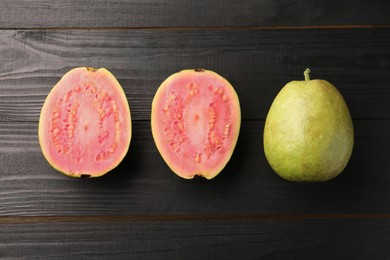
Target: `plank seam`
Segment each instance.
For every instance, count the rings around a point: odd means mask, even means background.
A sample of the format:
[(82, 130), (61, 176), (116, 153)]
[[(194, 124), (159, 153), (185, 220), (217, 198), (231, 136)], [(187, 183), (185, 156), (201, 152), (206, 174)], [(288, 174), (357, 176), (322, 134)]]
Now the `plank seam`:
[(261, 214), (249, 215), (225, 214), (223, 215), (118, 215), (106, 216), (108, 215), (101, 216), (97, 215), (83, 216), (0, 216), (0, 224), (12, 224), (35, 223), (47, 223), (70, 222), (141, 222), (145, 221), (149, 222), (160, 221), (158, 222), (181, 221), (256, 221), (269, 220), (290, 221), (313, 220), (390, 220), (390, 214), (288, 214), (284, 215), (276, 214), (265, 215)]
[(287, 25), (259, 26), (221, 26), (179, 27), (44, 27), (36, 28), (32, 27), (8, 28), (0, 28), (0, 30), (32, 30), (30, 31), (38, 30), (293, 30), (316, 29), (390, 29), (390, 24), (363, 24), (359, 25)]

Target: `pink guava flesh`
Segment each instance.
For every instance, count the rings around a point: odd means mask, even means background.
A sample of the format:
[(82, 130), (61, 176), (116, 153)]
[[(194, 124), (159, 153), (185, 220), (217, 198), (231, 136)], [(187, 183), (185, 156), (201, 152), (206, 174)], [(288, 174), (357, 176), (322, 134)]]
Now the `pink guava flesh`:
[(240, 127), (240, 107), (237, 95), (233, 88), (228, 81), (214, 72), (205, 70), (185, 70), (171, 76), (162, 83), (155, 96), (152, 107), (152, 132), (157, 147), (165, 161), (176, 174), (184, 178), (190, 179), (196, 175), (200, 175), (208, 179), (215, 177), (224, 167), (230, 159), (237, 141)]
[(131, 136), (131, 120), (129, 106), (123, 90), (113, 75), (105, 69), (96, 70), (84, 68), (76, 68), (65, 74), (49, 94), (42, 108), (39, 126), (39, 139), (43, 153), (48, 161), (53, 167), (67, 175), (78, 177), (96, 177), (102, 175), (116, 167), (128, 152)]

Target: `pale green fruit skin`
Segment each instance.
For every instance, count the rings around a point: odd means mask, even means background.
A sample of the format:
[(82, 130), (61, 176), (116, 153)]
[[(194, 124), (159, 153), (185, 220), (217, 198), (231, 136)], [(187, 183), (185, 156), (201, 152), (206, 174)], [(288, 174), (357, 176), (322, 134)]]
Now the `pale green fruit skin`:
[(270, 165), (277, 174), (288, 181), (301, 182), (319, 182), (331, 180), (340, 174), (348, 163), (353, 149), (354, 137), (353, 123), (347, 106), (344, 99), (337, 89), (330, 83), (324, 80), (310, 80), (306, 81), (293, 81), (288, 83), (279, 93), (273, 102), (266, 119), (263, 138), (265, 155)]

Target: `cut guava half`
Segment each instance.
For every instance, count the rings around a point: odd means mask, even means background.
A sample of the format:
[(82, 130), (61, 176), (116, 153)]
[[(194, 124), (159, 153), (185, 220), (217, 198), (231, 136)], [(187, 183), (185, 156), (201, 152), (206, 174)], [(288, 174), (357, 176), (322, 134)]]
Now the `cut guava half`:
[(212, 71), (201, 69), (189, 69), (173, 74), (164, 81), (158, 89), (152, 103), (151, 125), (154, 141), (162, 157), (174, 173), (183, 178), (190, 179), (197, 175), (210, 179), (218, 175), (231, 158), (238, 139), (241, 121), (240, 106), (238, 96), (231, 84), (224, 78)]
[(71, 70), (62, 77), (49, 93), (42, 107), (39, 123), (39, 141), (43, 154), (49, 163), (57, 170), (69, 176), (78, 177), (97, 177), (103, 175), (113, 169), (123, 160), (129, 149), (132, 131), (130, 108), (123, 90), (116, 78), (107, 70), (103, 68), (99, 69), (80, 67)]

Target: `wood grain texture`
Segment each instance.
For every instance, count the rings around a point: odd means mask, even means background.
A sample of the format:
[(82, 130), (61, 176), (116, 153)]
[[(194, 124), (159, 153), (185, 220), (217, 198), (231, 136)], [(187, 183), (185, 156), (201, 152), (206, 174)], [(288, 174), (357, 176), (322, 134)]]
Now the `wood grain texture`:
[(0, 257), (8, 258), (87, 259), (237, 259), (379, 259), (386, 259), (390, 257), (390, 220), (379, 221), (375, 220), (301, 220), (220, 221), (206, 221), (128, 222), (111, 222), (93, 223), (83, 222), (61, 223), (13, 224), (0, 224)]
[[(216, 0), (212, 1), (146, 0), (80, 0), (1, 0), (0, 5), (0, 259), (25, 259), (390, 259), (390, 87), (390, 1), (362, 1)], [(123, 161), (114, 171), (98, 179), (76, 179), (59, 174), (47, 163), (40, 150), (37, 133), (40, 109), (48, 93), (62, 75), (72, 68), (81, 66), (104, 67), (110, 70), (123, 86), (132, 111), (133, 137), (129, 152)], [(150, 109), (154, 94), (161, 82), (171, 74), (183, 69), (199, 67), (214, 70), (229, 80), (239, 94), (243, 119), (240, 137), (232, 158), (221, 174), (211, 181), (199, 178), (189, 181), (181, 179), (172, 173), (156, 150), (150, 130)], [(265, 117), (276, 94), (289, 81), (302, 79), (305, 67), (311, 67), (313, 77), (331, 81), (345, 97), (354, 120), (355, 145), (351, 160), (342, 174), (332, 181), (324, 183), (289, 183), (274, 174), (264, 158), (262, 138)]]
[(390, 29), (330, 29), (284, 30), (243, 30), (55, 30), (22, 30), (0, 31), (0, 56), (2, 60), (0, 67), (0, 122), (38, 122), (40, 110), (46, 96), (62, 75), (72, 68), (80, 66), (104, 67), (110, 70), (118, 79), (124, 88), (131, 107), (133, 120), (149, 120), (152, 99), (156, 90), (163, 80), (171, 74), (183, 69), (201, 67), (216, 71), (229, 80), (235, 88), (240, 98), (243, 120), (264, 120), (273, 99), (281, 88), (289, 81), (303, 79), (303, 70), (309, 66), (312, 71), (312, 78), (321, 78), (332, 82), (344, 96), (349, 106), (353, 119), (390, 119), (390, 73)]
[(288, 183), (272, 172), (265, 159), (262, 140), (263, 127), (264, 121), (244, 121), (236, 149), (230, 162), (220, 175), (211, 181), (199, 178), (190, 181), (181, 179), (171, 172), (162, 159), (154, 145), (149, 121), (135, 121), (132, 143), (128, 154), (118, 168), (106, 176), (91, 180), (70, 178), (55, 171), (45, 160), (40, 150), (37, 138), (37, 122), (27, 122), (0, 124), (0, 158), (2, 166), (0, 170), (0, 216), (67, 216), (90, 215), (132, 215), (136, 216), (173, 215), (257, 215), (332, 214), (390, 214), (390, 192), (390, 162), (388, 158), (390, 151), (390, 120), (358, 120), (354, 122), (356, 139), (353, 154), (350, 162), (342, 174), (332, 181), (324, 183)]
[(266, 0), (258, 1), (254, 0), (234, 1), (227, 0), (199, 1), (118, 0), (114, 1), (93, 0), (80, 1), (72, 0), (68, 1), (50, 0), (22, 1), (4, 0), (0, 2), (0, 28), (48, 28), (103, 27), (107, 28), (118, 27), (194, 27), (227, 26), (313, 25), (390, 24), (388, 14), (390, 10), (389, 2), (380, 0), (368, 1), (338, 1), (334, 0), (322, 1), (310, 1)]

